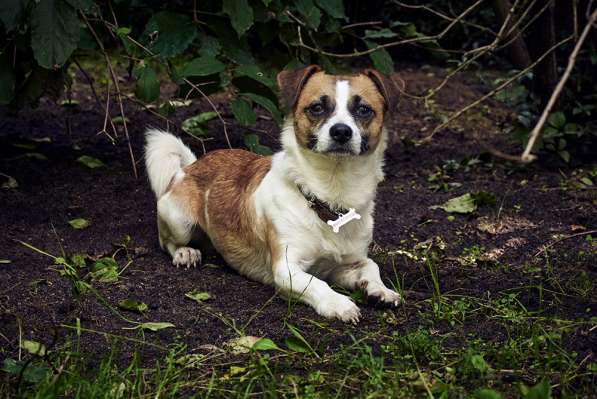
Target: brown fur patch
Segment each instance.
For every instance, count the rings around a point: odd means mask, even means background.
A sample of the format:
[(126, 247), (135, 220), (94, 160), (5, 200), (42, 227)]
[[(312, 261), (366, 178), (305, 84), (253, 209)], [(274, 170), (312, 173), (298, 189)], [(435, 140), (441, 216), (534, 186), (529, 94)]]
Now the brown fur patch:
[(263, 157), (247, 151), (234, 149), (235, 150), (218, 150), (209, 153), (184, 169), (185, 177), (171, 187), (171, 195), (177, 197), (181, 203), (187, 205), (189, 213), (194, 215), (196, 223), (210, 238), (214, 246), (227, 262), (238, 268), (268, 260), (277, 253), (275, 232), (269, 222), (256, 220), (255, 211), (250, 201), (251, 196), (271, 167), (271, 157)]

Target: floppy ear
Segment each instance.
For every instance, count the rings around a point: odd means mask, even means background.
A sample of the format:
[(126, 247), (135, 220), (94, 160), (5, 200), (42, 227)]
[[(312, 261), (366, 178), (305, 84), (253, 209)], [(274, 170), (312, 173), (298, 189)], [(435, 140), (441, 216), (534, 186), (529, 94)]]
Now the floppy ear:
[(315, 73), (322, 70), (318, 65), (311, 65), (301, 69), (295, 70), (282, 70), (277, 76), (277, 81), (280, 91), (281, 100), (283, 105), (286, 109), (291, 110), (295, 107), (302, 89), (310, 77)]
[(392, 111), (396, 109), (401, 89), (396, 79), (389, 77), (373, 69), (366, 69), (362, 72), (371, 79), (377, 87), (380, 92), (384, 98), (386, 107), (386, 111)]

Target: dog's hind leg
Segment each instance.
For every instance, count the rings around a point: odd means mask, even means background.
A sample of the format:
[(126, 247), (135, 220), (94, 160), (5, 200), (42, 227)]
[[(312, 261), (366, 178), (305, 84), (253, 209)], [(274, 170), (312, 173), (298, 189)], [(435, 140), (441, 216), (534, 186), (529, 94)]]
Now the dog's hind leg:
[(157, 217), (160, 247), (167, 251), (172, 257), (172, 261), (175, 266), (195, 266), (201, 263), (201, 252), (197, 249), (187, 246), (191, 240), (194, 228), (196, 224), (192, 217), (189, 217), (186, 211), (170, 193), (167, 193), (158, 200), (157, 207)]

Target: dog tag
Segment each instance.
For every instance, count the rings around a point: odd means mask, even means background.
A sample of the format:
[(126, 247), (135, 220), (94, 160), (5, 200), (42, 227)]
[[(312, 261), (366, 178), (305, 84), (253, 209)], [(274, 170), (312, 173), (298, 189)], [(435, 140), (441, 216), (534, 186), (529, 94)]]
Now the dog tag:
[(338, 233), (341, 227), (346, 224), (352, 220), (357, 219), (361, 219), (361, 215), (356, 212), (354, 208), (350, 208), (346, 214), (341, 214), (338, 219), (333, 221), (328, 219), (327, 224), (330, 225), (335, 233)]

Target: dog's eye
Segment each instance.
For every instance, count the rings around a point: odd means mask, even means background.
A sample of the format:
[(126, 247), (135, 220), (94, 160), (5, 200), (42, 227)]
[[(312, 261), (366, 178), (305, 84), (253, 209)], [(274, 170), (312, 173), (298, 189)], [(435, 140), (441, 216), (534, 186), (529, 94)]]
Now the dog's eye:
[(316, 116), (321, 116), (325, 111), (325, 110), (324, 106), (320, 103), (316, 103), (311, 105), (307, 108), (307, 110), (311, 115)]
[(373, 110), (369, 107), (365, 105), (360, 105), (356, 108), (355, 113), (358, 118), (360, 118), (365, 119), (371, 117), (372, 113), (373, 115)]

